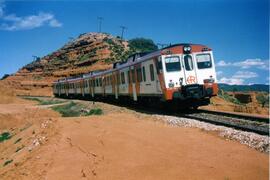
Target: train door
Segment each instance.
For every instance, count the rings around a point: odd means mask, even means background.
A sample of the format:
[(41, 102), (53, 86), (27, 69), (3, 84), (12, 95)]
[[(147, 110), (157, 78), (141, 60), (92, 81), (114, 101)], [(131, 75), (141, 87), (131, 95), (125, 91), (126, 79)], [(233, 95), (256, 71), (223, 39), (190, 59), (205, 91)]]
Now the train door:
[(183, 55), (182, 61), (182, 65), (184, 73), (184, 80), (187, 85), (195, 84), (197, 83), (197, 79), (196, 72), (194, 66), (194, 59), (192, 55), (190, 54), (185, 54), (187, 55)]
[(163, 69), (162, 65), (162, 61), (161, 57), (156, 58), (154, 61), (155, 63), (154, 64), (156, 68), (156, 72), (155, 74), (157, 75), (156, 82), (156, 90), (159, 94), (160, 93), (162, 92), (161, 87), (161, 83), (163, 74), (161, 73), (163, 73), (162, 70)]
[(136, 101), (137, 101), (137, 96), (136, 87), (136, 83), (135, 70), (134, 66), (131, 66), (131, 80), (132, 88), (133, 100)]

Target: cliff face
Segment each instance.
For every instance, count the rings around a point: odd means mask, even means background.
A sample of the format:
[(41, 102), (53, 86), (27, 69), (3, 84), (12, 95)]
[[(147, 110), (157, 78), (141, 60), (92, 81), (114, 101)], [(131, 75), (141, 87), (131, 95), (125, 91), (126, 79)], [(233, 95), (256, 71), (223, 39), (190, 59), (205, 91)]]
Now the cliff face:
[(122, 60), (126, 54), (128, 49), (128, 42), (104, 33), (85, 33), (74, 39), (66, 44), (58, 50), (35, 61), (23, 67), (16, 73), (3, 80), (4, 84), (15, 89), (17, 95), (52, 95), (51, 85), (54, 80), (64, 77), (78, 75), (96, 70), (103, 70), (111, 68), (113, 62)]

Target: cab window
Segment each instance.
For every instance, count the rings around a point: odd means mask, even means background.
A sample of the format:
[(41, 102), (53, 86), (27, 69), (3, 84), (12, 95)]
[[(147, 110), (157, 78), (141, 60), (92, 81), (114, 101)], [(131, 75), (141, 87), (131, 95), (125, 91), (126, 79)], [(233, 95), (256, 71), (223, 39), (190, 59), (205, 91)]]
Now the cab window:
[(180, 71), (180, 69), (181, 71), (180, 60), (178, 56), (174, 56), (170, 57), (166, 57), (165, 60), (166, 71), (169, 72)]
[(212, 68), (210, 67), (212, 67), (212, 63), (210, 54), (198, 54), (197, 56), (196, 54), (197, 65), (198, 69)]

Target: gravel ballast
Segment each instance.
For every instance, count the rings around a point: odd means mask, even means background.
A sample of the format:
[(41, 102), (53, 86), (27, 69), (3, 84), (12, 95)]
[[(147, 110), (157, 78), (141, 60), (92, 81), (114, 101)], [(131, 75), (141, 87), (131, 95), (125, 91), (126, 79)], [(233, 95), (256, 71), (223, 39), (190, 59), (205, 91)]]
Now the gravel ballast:
[(251, 132), (247, 132), (233, 129), (227, 127), (214, 125), (209, 123), (203, 122), (197, 120), (186, 118), (172, 116), (160, 115), (151, 115), (155, 118), (171, 125), (183, 127), (189, 127), (198, 128), (207, 131), (213, 131), (217, 132), (219, 136), (226, 138), (226, 139), (235, 140), (239, 142), (257, 150), (261, 152), (268, 153), (269, 153), (269, 138), (270, 137), (257, 134)]

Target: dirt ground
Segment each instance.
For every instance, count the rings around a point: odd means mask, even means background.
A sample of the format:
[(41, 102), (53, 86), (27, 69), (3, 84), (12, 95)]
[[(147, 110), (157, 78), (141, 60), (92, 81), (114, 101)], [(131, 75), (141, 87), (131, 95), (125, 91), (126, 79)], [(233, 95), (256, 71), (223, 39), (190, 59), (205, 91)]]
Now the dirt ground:
[[(34, 102), (16, 99), (8, 104), (0, 104), (0, 133), (7, 131), (11, 132), (12, 138), (0, 143), (0, 179), (156, 179), (220, 179), (224, 180), (235, 179), (269, 179), (268, 165), (268, 155), (249, 148), (236, 142), (223, 139), (212, 133), (208, 133), (195, 128), (173, 127), (145, 116), (139, 116), (123, 108), (112, 111), (106, 110), (105, 115), (84, 117), (66, 118), (61, 117), (58, 113), (46, 108), (37, 106)], [(2, 165), (9, 160), (14, 160), (6, 165)], [(110, 109), (110, 104), (103, 109)]]

